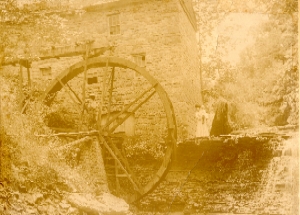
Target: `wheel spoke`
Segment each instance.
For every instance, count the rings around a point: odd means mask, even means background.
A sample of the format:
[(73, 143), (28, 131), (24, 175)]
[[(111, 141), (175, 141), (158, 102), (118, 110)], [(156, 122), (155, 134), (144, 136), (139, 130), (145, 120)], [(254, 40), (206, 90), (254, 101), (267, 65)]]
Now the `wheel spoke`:
[(65, 132), (78, 132), (78, 129), (68, 128), (61, 127), (57, 127), (49, 126), (49, 128), (53, 130), (53, 131), (57, 133), (60, 132), (60, 133)]
[(81, 118), (83, 118), (84, 109), (85, 107), (86, 94), (86, 90), (87, 74), (87, 64), (89, 53), (89, 47), (90, 47), (87, 43), (86, 46), (85, 60), (84, 65), (84, 76), (83, 81), (82, 96), (82, 109), (81, 109), (82, 111), (81, 116), (82, 114)]
[(77, 94), (70, 86), (67, 82), (66, 84), (65, 84), (68, 88), (74, 95), (77, 99), (80, 104), (82, 104), (82, 101)]
[[(71, 91), (66, 90), (67, 93), (71, 99), (76, 105), (77, 109), (81, 110), (79, 106), (80, 105), (74, 98), (70, 92)], [(62, 79), (57, 78), (56, 79), (60, 84), (64, 89), (66, 85), (60, 80)]]
[(40, 137), (48, 137), (59, 136), (64, 137), (64, 136), (68, 137), (73, 136), (94, 136), (99, 134), (100, 133), (96, 130), (91, 130), (93, 131), (87, 131), (89, 132), (84, 131), (74, 132), (63, 132), (54, 134), (46, 135), (41, 134), (43, 135), (34, 134), (35, 136)]
[(102, 118), (102, 110), (105, 96), (106, 92), (106, 82), (108, 71), (108, 66), (109, 62), (107, 58), (106, 65), (106, 67), (105, 72), (103, 76), (102, 89), (101, 101), (98, 108), (99, 109), (98, 114), (98, 118), (97, 120), (98, 124), (98, 128), (101, 132), (102, 128), (101, 124)]
[[(114, 152), (107, 143), (103, 136), (99, 135), (98, 134), (99, 141), (103, 143), (103, 145), (104, 145), (111, 155), (116, 161), (120, 167), (124, 172), (127, 176), (130, 181), (133, 185), (135, 189), (135, 190), (141, 194), (143, 194), (142, 188), (141, 187), (138, 183), (137, 181), (134, 181), (132, 176), (128, 171), (123, 165), (119, 159), (115, 154)], [(122, 157), (121, 155), (120, 157)], [(125, 159), (124, 157), (123, 159)]]
[[(107, 127), (119, 117), (124, 113), (131, 107), (139, 100), (147, 93), (156, 86), (156, 84), (150, 87), (136, 98), (135, 100), (125, 106), (122, 111), (117, 114), (102, 127), (106, 128)], [(153, 93), (152, 94), (153, 96)]]
[(129, 113), (127, 113), (125, 117), (124, 117), (115, 125), (110, 129), (109, 128), (109, 133), (111, 133), (120, 125), (127, 119), (136, 111), (145, 103), (154, 95), (156, 91), (154, 91), (138, 105)]
[(124, 167), (131, 176), (134, 181), (137, 185), (140, 191), (141, 190), (142, 190), (141, 186), (138, 181), (136, 177), (132, 171), (131, 170), (129, 164), (127, 160), (123, 155), (116, 145), (115, 145), (111, 139), (112, 138), (108, 138), (109, 144), (113, 150), (117, 155), (118, 156), (125, 166), (126, 167)]
[(73, 147), (76, 145), (80, 144), (87, 141), (91, 141), (93, 139), (90, 137), (86, 137), (88, 136), (81, 138), (66, 144), (66, 145), (55, 147), (55, 150), (58, 151)]
[(112, 94), (113, 89), (114, 81), (115, 67), (113, 67), (111, 75), (110, 85), (109, 96), (108, 109), (107, 114), (107, 118), (106, 123), (108, 123), (110, 118), (111, 110)]
[(86, 104), (82, 102), (82, 101), (76, 92), (72, 89), (68, 83), (67, 83), (64, 85), (68, 87), (68, 88), (73, 94), (77, 99), (80, 104), (83, 104), (83, 108), (87, 111), (87, 114), (89, 112), (87, 106), (86, 108)]

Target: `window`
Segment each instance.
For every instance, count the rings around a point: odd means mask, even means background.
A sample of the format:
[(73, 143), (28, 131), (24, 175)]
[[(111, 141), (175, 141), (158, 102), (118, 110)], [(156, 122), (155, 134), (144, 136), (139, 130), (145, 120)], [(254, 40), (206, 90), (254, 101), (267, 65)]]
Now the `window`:
[(110, 35), (113, 35), (120, 34), (120, 29), (119, 14), (113, 14), (108, 16), (109, 23)]
[(145, 67), (146, 66), (145, 61), (145, 55), (143, 54), (136, 54), (138, 55), (133, 55), (134, 61), (137, 65), (141, 67)]
[[(125, 133), (127, 137), (134, 136), (135, 134), (135, 116), (133, 113), (127, 112), (125, 112), (118, 117), (116, 119), (109, 127), (111, 128), (116, 125), (118, 125), (118, 126), (114, 131), (114, 133), (121, 133), (125, 132)], [(108, 115), (107, 114), (103, 114), (101, 118), (101, 125), (104, 126), (108, 119), (107, 120)], [(110, 119), (111, 119), (115, 116), (121, 112), (116, 111), (110, 113)], [(124, 118), (129, 115), (129, 117), (122, 123), (121, 123)], [(119, 124), (120, 123), (122, 124)]]
[(88, 84), (93, 84), (98, 83), (98, 81), (97, 77), (88, 77), (87, 80)]
[(41, 67), (39, 68), (43, 76), (51, 76), (52, 72), (50, 71), (52, 70), (50, 66), (46, 67)]

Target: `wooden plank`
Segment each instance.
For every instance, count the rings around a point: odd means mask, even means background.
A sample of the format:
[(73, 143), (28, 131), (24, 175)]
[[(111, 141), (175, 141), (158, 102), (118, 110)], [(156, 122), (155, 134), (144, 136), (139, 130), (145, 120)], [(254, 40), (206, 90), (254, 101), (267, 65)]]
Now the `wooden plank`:
[(114, 142), (110, 139), (109, 140), (110, 145), (114, 151), (119, 157), (125, 166), (127, 171), (128, 171), (129, 174), (132, 178), (137, 184), (140, 189), (141, 185), (136, 181), (138, 181), (136, 177), (132, 171), (131, 170), (128, 162), (126, 158), (124, 158), (121, 152)]
[(119, 178), (126, 178), (129, 177), (125, 174), (117, 174), (116, 177)]
[(75, 146), (76, 145), (83, 143), (87, 141), (91, 141), (93, 139), (90, 137), (83, 137), (83, 138), (73, 141), (65, 145), (54, 148), (55, 151), (65, 150)]
[(131, 176), (128, 172), (123, 166), (119, 159), (118, 158), (114, 153), (107, 143), (105, 139), (100, 135), (98, 135), (99, 141), (100, 142), (102, 142), (109, 152), (115, 159), (117, 163), (118, 163), (120, 167), (124, 172), (127, 176), (130, 181), (133, 185), (136, 191), (140, 193), (141, 194), (143, 194), (143, 191), (141, 187), (133, 180)]
[[(84, 55), (86, 51), (86, 47), (84, 46), (87, 44), (80, 44), (82, 45), (62, 46), (58, 46), (40, 50), (39, 52), (39, 56), (34, 57), (25, 59), (23, 58), (15, 57), (5, 58), (3, 62), (2, 61), (2, 65), (12, 65), (16, 64), (21, 63), (27, 67), (31, 65), (25, 62), (28, 61), (32, 61), (43, 60), (52, 58), (67, 57), (71, 57), (75, 56)], [(99, 47), (101, 46), (95, 44), (91, 44), (91, 52), (90, 57), (93, 57), (98, 56), (102, 54), (106, 51), (112, 49), (112, 47), (111, 46), (103, 47)]]
[(60, 136), (64, 137), (77, 136), (94, 136), (99, 134), (100, 133), (96, 130), (91, 130), (93, 131), (89, 131), (87, 132), (85, 131), (73, 132), (59, 133), (46, 135), (44, 134), (34, 134), (34, 136), (39, 137), (47, 137)]
[(48, 127), (51, 129), (57, 132), (77, 132), (77, 129), (68, 128), (54, 127)]

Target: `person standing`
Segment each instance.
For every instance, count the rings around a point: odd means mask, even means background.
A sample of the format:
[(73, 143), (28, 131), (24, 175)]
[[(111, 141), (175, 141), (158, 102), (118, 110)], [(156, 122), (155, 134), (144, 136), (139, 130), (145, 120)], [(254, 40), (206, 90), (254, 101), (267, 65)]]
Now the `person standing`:
[(232, 130), (229, 120), (228, 111), (228, 104), (225, 102), (219, 102), (217, 106), (217, 107), (210, 132), (210, 136), (216, 136), (225, 135), (229, 134)]
[(201, 105), (201, 106), (197, 104), (195, 107), (196, 107), (196, 111), (195, 116), (197, 121), (196, 134), (196, 138), (201, 137), (208, 137), (209, 135), (208, 129), (207, 127), (207, 123), (208, 115), (205, 110), (204, 105)]

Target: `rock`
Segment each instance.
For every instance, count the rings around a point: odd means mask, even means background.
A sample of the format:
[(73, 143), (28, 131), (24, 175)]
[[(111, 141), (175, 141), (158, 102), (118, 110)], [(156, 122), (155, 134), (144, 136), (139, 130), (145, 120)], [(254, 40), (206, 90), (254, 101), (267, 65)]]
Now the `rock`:
[(41, 213), (46, 213), (48, 209), (48, 206), (46, 205), (39, 205), (37, 208), (38, 212)]
[(43, 198), (43, 194), (39, 193), (34, 193), (32, 196), (33, 202), (36, 204), (42, 200)]
[(76, 207), (85, 212), (90, 213), (100, 213), (108, 211), (108, 208), (102, 203), (98, 201), (97, 200), (95, 197), (90, 194), (81, 194), (73, 193), (68, 196), (67, 199), (72, 206)]
[(282, 156), (282, 150), (275, 150), (273, 153), (274, 158), (275, 157), (279, 157)]
[(33, 205), (38, 203), (39, 202), (43, 199), (43, 194), (39, 193), (34, 193), (30, 195), (27, 195), (26, 197), (26, 201), (29, 205)]
[(77, 208), (70, 207), (68, 210), (68, 213), (66, 214), (71, 215), (75, 215), (79, 214), (79, 212)]
[(104, 193), (96, 198), (102, 202), (108, 207), (110, 212), (113, 213), (117, 213), (126, 214), (129, 210), (129, 206), (124, 200), (113, 195), (108, 193)]
[(53, 200), (55, 204), (61, 203), (60, 202), (60, 200), (55, 198), (54, 200)]
[(22, 207), (18, 204), (12, 204), (12, 208), (16, 211), (19, 212), (23, 211), (23, 207)]
[(26, 214), (27, 214), (30, 215), (28, 214), (33, 215), (38, 215), (39, 214), (36, 208), (27, 208), (26, 210)]
[(56, 211), (55, 207), (51, 205), (49, 205), (48, 208), (47, 213), (48, 215), (52, 215), (57, 214)]
[(18, 190), (22, 193), (26, 193), (27, 191), (27, 189), (25, 185), (19, 184), (18, 186)]
[(97, 197), (93, 196), (90, 194), (78, 194), (74, 193), (67, 196), (67, 199), (71, 205), (87, 213), (109, 214), (124, 214), (128, 213), (129, 209), (129, 205), (123, 200), (112, 195), (107, 193), (102, 194), (102, 195)]
[(71, 208), (69, 207), (72, 205), (65, 203), (63, 203), (63, 202), (59, 204), (60, 208), (65, 209)]

